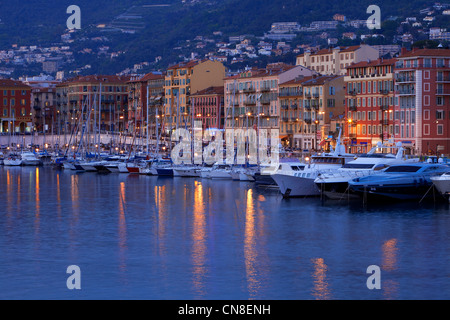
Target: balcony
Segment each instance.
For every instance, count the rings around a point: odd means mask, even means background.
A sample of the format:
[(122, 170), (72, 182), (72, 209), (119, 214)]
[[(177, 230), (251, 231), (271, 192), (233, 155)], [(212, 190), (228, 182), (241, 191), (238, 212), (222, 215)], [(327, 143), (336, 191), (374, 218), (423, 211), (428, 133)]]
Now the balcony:
[(282, 104), (281, 109), (286, 110), (289, 108), (289, 105), (283, 105)]
[(390, 90), (386, 89), (381, 89), (380, 88), (379, 93), (385, 95), (389, 94)]
[(253, 87), (249, 87), (251, 88), (244, 88), (243, 91), (245, 93), (253, 93), (255, 92), (255, 88)]
[(415, 76), (407, 76), (397, 75), (395, 79), (396, 83), (402, 83), (415, 82), (416, 80)]
[(450, 82), (450, 74), (443, 76), (444, 75), (439, 76), (439, 74), (436, 79), (437, 82)]
[(357, 107), (353, 105), (354, 106), (349, 106), (349, 111), (357, 111)]
[(298, 109), (298, 105), (297, 104), (293, 104), (289, 107), (291, 107), (291, 109), (296, 110)]
[(270, 87), (268, 87), (264, 86), (260, 88), (260, 92), (270, 92), (271, 91)]
[(270, 105), (271, 101), (268, 99), (264, 99), (260, 101), (262, 105)]
[(389, 109), (389, 105), (384, 105), (384, 104), (380, 106), (380, 109), (383, 111), (388, 111)]
[(312, 97), (315, 98), (319, 98), (320, 94), (319, 96), (319, 92), (314, 92), (313, 94), (312, 92)]
[(283, 122), (288, 122), (289, 120), (289, 118), (287, 117), (282, 117), (281, 120)]
[(244, 102), (244, 105), (251, 106), (252, 106), (256, 105), (256, 101), (254, 100), (248, 100)]
[(398, 89), (396, 92), (396, 94), (401, 95), (414, 95), (415, 93), (415, 89)]
[(311, 93), (309, 92), (307, 92), (304, 94), (305, 98), (310, 99), (311, 97)]
[(350, 90), (348, 94), (352, 96), (356, 96), (357, 95), (357, 91), (355, 90)]
[(356, 139), (357, 137), (358, 136), (354, 133), (349, 133), (349, 135), (348, 135), (350, 139)]
[(380, 120), (380, 124), (384, 126), (387, 126), (389, 124), (389, 120), (387, 119), (382, 119), (384, 120)]
[(306, 119), (303, 120), (303, 121), (308, 124), (311, 124), (312, 123), (312, 119), (308, 118)]
[(283, 91), (279, 93), (279, 97), (289, 97), (302, 96), (303, 94), (302, 90), (296, 91)]
[(438, 88), (436, 91), (436, 95), (450, 95), (450, 88)]

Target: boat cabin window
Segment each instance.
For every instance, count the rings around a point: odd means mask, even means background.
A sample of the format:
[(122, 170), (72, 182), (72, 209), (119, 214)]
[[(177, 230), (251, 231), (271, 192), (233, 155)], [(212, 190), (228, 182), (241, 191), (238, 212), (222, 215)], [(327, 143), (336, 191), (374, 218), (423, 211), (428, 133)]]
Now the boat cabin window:
[(348, 169), (371, 169), (374, 165), (375, 164), (370, 164), (352, 163), (348, 163), (344, 165), (343, 168)]
[(380, 164), (376, 165), (373, 169), (373, 170), (378, 171), (382, 170), (390, 166), (387, 165), (385, 164)]
[(416, 172), (420, 170), (422, 168), (419, 166), (392, 166), (385, 170), (387, 171), (384, 172), (389, 172), (393, 173), (400, 172)]
[(297, 171), (304, 170), (304, 166), (291, 166), (291, 168), (293, 171)]

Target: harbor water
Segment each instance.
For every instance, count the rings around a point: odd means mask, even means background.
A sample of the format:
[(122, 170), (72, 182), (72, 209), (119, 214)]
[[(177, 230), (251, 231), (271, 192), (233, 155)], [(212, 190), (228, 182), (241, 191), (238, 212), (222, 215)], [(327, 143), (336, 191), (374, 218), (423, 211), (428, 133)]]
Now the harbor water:
[[(45, 167), (1, 167), (0, 172), (0, 299), (210, 299), (267, 300), (365, 299), (450, 299), (450, 214), (448, 201), (379, 204), (305, 198), (283, 199), (279, 192), (257, 187), (251, 182), (228, 181), (188, 178), (166, 178), (128, 174), (77, 173)], [(81, 290), (69, 290), (67, 267), (73, 265), (80, 267)], [(381, 289), (369, 289), (367, 268), (374, 265), (380, 267)]]

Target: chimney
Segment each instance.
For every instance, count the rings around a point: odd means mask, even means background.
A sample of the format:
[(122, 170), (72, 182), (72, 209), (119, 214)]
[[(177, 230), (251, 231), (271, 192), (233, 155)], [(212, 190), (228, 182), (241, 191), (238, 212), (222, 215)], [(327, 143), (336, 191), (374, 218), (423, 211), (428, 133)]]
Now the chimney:
[(401, 49), (401, 55), (403, 55), (407, 53), (408, 52), (407, 48), (403, 47)]

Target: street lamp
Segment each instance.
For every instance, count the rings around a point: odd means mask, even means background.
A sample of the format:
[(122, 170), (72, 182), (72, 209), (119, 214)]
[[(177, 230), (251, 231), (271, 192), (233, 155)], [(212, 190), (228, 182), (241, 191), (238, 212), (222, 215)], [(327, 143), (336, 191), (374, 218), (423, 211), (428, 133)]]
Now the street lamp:
[(317, 133), (318, 128), (319, 120), (315, 120), (315, 136), (316, 134), (315, 140), (316, 144), (315, 142), (315, 148), (317, 152), (318, 149), (318, 131)]

